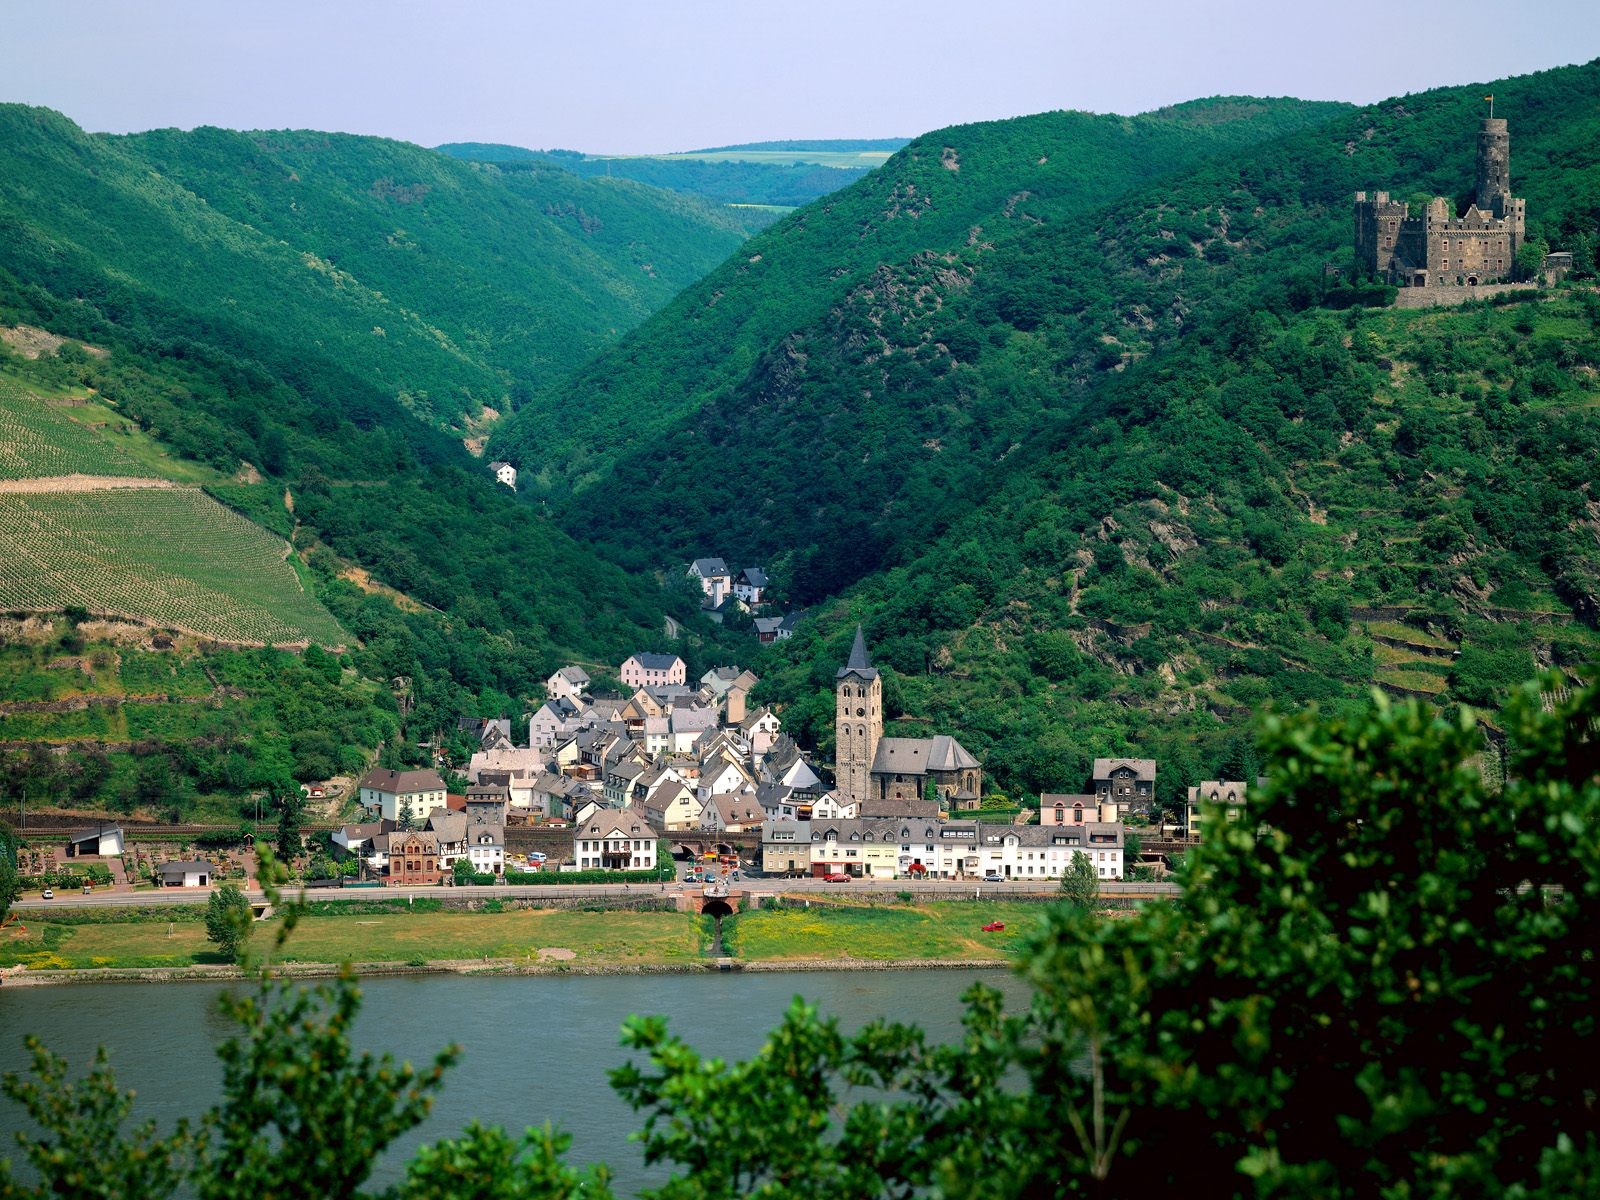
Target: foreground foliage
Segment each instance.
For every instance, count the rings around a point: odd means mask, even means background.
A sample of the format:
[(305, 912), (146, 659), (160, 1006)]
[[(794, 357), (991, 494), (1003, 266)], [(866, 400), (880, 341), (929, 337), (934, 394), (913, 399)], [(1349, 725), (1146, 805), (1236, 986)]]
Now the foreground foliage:
[[(1252, 793), (1248, 819), (1218, 825), (1189, 858), (1185, 899), (1112, 921), (1067, 905), (1050, 911), (1034, 932), (1022, 968), (1035, 990), (1027, 1011), (1008, 1014), (993, 988), (970, 990), (961, 1043), (936, 1047), (913, 1025), (879, 1022), (852, 1036), (798, 1000), (755, 1058), (736, 1064), (701, 1057), (656, 1018), (631, 1018), (622, 1039), (644, 1058), (612, 1072), (612, 1083), (645, 1118), (639, 1138), (648, 1161), (672, 1165), (673, 1177), (645, 1194), (665, 1200), (847, 1196), (1145, 1196), (1202, 1180), (1210, 1196), (1575, 1197), (1590, 1194), (1600, 1162), (1591, 1063), (1596, 1060), (1597, 904), (1600, 900), (1600, 687), (1591, 686), (1557, 706), (1527, 687), (1503, 715), (1511, 769), (1503, 790), (1491, 792), (1474, 766), (1479, 734), (1470, 714), (1447, 724), (1419, 704), (1386, 702), (1334, 721), (1314, 711), (1264, 720), (1261, 745), (1272, 783)], [(357, 1195), (376, 1152), (424, 1115), (453, 1051), (422, 1072), (350, 1051), (347, 1031), (359, 997), (349, 978), (309, 995), (264, 978), (261, 997), (229, 1003), (241, 1033), (224, 1046), (225, 1096), (218, 1109), (163, 1143), (147, 1128), (121, 1132), (128, 1111), (102, 1062), (79, 1092), (41, 1049), (32, 1083), (13, 1077), (6, 1084), (45, 1132), (22, 1146), (47, 1181), (41, 1190), (0, 1177), (0, 1197), (166, 1195), (185, 1171), (203, 1196)], [(607, 1197), (604, 1171), (578, 1172), (561, 1162), (565, 1141), (549, 1129), (517, 1138), (479, 1126), (419, 1153), (396, 1196)], [(76, 1192), (65, 1177), (81, 1118), (96, 1121), (95, 1186)], [(120, 1182), (151, 1163), (136, 1192)]]

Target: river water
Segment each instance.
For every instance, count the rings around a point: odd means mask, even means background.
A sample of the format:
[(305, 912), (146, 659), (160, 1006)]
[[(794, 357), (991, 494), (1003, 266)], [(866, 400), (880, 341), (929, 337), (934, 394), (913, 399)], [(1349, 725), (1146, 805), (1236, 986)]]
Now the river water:
[[(570, 1162), (604, 1161), (613, 1168), (618, 1196), (632, 1196), (642, 1184), (666, 1178), (660, 1167), (645, 1171), (638, 1151), (626, 1138), (642, 1121), (608, 1086), (605, 1072), (626, 1060), (617, 1038), (621, 1022), (632, 1013), (665, 1014), (672, 1029), (704, 1054), (736, 1059), (751, 1055), (797, 994), (853, 1029), (880, 1017), (916, 1021), (942, 1042), (959, 1037), (960, 995), (977, 978), (1004, 991), (1011, 1009), (1024, 1006), (1027, 987), (1006, 972), (955, 970), (509, 977), (407, 976), (363, 981), (364, 1004), (355, 1032), (356, 1045), (424, 1065), (448, 1042), (464, 1048), (427, 1122), (391, 1149), (373, 1173), (372, 1187), (398, 1180), (416, 1145), (457, 1134), (472, 1118), (515, 1131), (550, 1120), (573, 1135)], [(0, 1072), (26, 1069), (25, 1033), (37, 1033), (79, 1073), (99, 1044), (107, 1047), (121, 1086), (137, 1089), (136, 1119), (155, 1118), (164, 1131), (182, 1115), (195, 1116), (218, 1099), (221, 1071), (213, 1047), (234, 1030), (216, 1009), (222, 986), (197, 982), (0, 989)], [(25, 1123), (17, 1107), (0, 1097), (0, 1155), (15, 1156), (13, 1132)]]

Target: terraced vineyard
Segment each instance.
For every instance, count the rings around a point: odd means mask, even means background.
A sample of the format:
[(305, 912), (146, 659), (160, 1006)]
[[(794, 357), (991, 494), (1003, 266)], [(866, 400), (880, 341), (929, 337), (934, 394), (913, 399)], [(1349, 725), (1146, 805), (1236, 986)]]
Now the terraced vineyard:
[(342, 643), (347, 639), (326, 609), (304, 590), (287, 560), (287, 543), (196, 490), (175, 488), (0, 495), (0, 611), (50, 611), (76, 605), (94, 612), (121, 615), (223, 641), (249, 644)]
[[(9, 379), (0, 376), (0, 480), (40, 478), (77, 474), (132, 477), (151, 477), (155, 472), (117, 444), (113, 436), (95, 426), (112, 414), (96, 406), (85, 409), (56, 406)], [(125, 418), (115, 418), (115, 423), (127, 423)], [(85, 420), (73, 419), (80, 413)]]

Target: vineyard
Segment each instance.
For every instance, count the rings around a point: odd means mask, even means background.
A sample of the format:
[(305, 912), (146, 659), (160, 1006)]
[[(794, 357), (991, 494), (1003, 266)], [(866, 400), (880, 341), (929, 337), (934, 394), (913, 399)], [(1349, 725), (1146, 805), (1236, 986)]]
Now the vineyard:
[(75, 605), (93, 612), (124, 616), (222, 641), (252, 644), (286, 644), (313, 641), (332, 647), (347, 639), (329, 612), (303, 589), (287, 558), (286, 542), (194, 489), (137, 490), (0, 495), (0, 611), (52, 611)]
[(12, 380), (0, 376), (0, 480), (39, 478), (76, 474), (134, 477), (151, 475), (155, 472), (117, 443), (108, 430), (125, 428), (132, 424), (96, 404), (73, 408), (53, 405)]

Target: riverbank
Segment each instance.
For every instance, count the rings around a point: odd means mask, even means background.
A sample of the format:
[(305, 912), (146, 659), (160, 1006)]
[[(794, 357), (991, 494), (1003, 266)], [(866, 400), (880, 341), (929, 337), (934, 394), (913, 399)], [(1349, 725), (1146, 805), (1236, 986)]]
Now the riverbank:
[[(715, 973), (852, 972), (980, 970), (1007, 971), (1012, 965), (1011, 960), (877, 959), (804, 959), (751, 962), (710, 958), (678, 964), (569, 963), (507, 960), (426, 962), (418, 964), (381, 962), (348, 964), (358, 978), (453, 975), (473, 977), (674, 975)], [(217, 963), (187, 967), (42, 970), (6, 969), (0, 975), (4, 987), (44, 987), (117, 983), (134, 984), (195, 982), (214, 983), (244, 980), (247, 975), (237, 967)], [(285, 963), (273, 968), (278, 977), (309, 980), (336, 977), (344, 967), (338, 964)]]
[[(1020, 933), (1041, 915), (1038, 903), (968, 901), (929, 905), (828, 903), (753, 910), (724, 919), (724, 958), (710, 956), (711, 920), (675, 911), (520, 909), (500, 912), (414, 911), (404, 908), (303, 916), (274, 969), (285, 975), (310, 978), (331, 975), (348, 962), (359, 975), (450, 974), (637, 974), (759, 970), (897, 970), (1004, 966)], [(6, 987), (73, 982), (219, 981), (242, 977), (207, 941), (202, 919), (127, 919), (112, 909), (54, 920), (35, 917), (0, 934), (0, 971)], [(276, 922), (260, 924), (254, 938), (269, 944)]]

